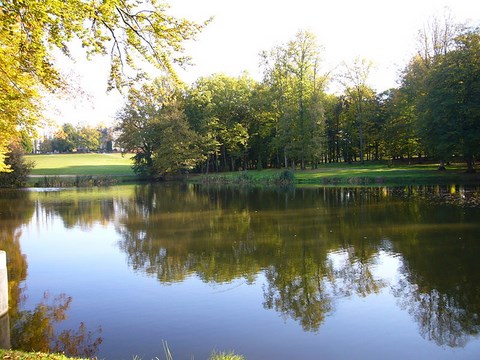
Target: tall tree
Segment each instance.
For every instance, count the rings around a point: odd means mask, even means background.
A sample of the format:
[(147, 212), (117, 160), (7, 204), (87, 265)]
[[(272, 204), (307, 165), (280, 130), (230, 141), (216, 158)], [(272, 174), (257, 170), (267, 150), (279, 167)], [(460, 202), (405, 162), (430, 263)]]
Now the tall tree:
[(451, 14), (445, 12), (443, 18), (437, 17), (433, 17), (419, 30), (417, 39), (418, 43), (417, 53), (427, 67), (434, 62), (436, 57), (445, 54), (454, 47), (454, 39), (459, 33), (461, 26), (455, 23), (452, 18)]
[(54, 135), (54, 137), (52, 140), (52, 150), (58, 152), (71, 152), (78, 147), (78, 140), (79, 136), (77, 131), (73, 125), (69, 123), (65, 123)]
[(115, 131), (119, 134), (116, 141), (123, 153), (134, 152), (134, 169), (136, 173), (145, 176), (153, 176), (153, 158), (157, 143), (155, 127), (158, 122), (157, 117), (163, 106), (171, 101), (174, 97), (175, 90), (171, 82), (161, 79), (157, 79), (151, 84), (145, 84), (139, 89), (132, 88), (129, 93), (127, 103), (120, 112), (116, 116), (117, 123)]
[(175, 77), (174, 62), (183, 65), (189, 61), (183, 54), (182, 42), (195, 36), (205, 24), (199, 24), (183, 19), (178, 19), (168, 14), (166, 3), (153, 0), (122, 0), (100, 1), (63, 0), (27, 1), (0, 1), (0, 93), (0, 108), (2, 115), (0, 126), (0, 171), (5, 170), (3, 159), (6, 144), (11, 140), (9, 135), (17, 131), (19, 127), (34, 124), (39, 115), (39, 106), (40, 90), (53, 91), (63, 87), (66, 82), (54, 64), (52, 49), (57, 48), (69, 56), (69, 47), (73, 39), (79, 39), (89, 56), (97, 54), (109, 55), (111, 60), (109, 88), (121, 88), (146, 75), (139, 64), (146, 62)]
[(97, 151), (100, 146), (100, 138), (101, 134), (97, 129), (90, 126), (81, 126), (77, 128), (78, 139), (77, 137), (77, 150), (89, 152), (87, 151)]
[(446, 15), (443, 19), (437, 18), (432, 18), (419, 32), (417, 53), (408, 64), (402, 74), (400, 92), (403, 99), (403, 108), (408, 110), (409, 116), (413, 116), (417, 134), (421, 146), (427, 154), (435, 156), (440, 162), (439, 169), (445, 170), (444, 162), (451, 156), (453, 150), (449, 142), (442, 141), (433, 134), (438, 135), (436, 131), (441, 128), (440, 123), (427, 125), (429, 116), (428, 107), (424, 101), (428, 90), (428, 79), (433, 68), (440, 58), (445, 55), (454, 48), (455, 38), (461, 31), (461, 25), (454, 24), (450, 16)]
[(384, 126), (382, 130), (382, 136), (384, 143), (386, 155), (393, 159), (402, 159), (406, 157), (410, 160), (416, 154), (421, 154), (420, 143), (416, 130), (415, 123), (416, 125), (415, 107), (409, 99), (404, 87), (399, 89), (392, 89), (379, 95), (379, 103), (381, 115), (384, 117)]
[(373, 65), (371, 61), (363, 58), (356, 58), (351, 65), (344, 63), (344, 70), (340, 77), (340, 81), (344, 87), (346, 95), (350, 97), (354, 102), (356, 106), (356, 115), (358, 124), (359, 136), (359, 141), (360, 161), (364, 162), (364, 136), (363, 132), (364, 128), (365, 104), (364, 104), (368, 97), (370, 90), (367, 83)]
[(269, 52), (262, 53), (265, 70), (265, 76), (264, 81), (269, 84), (276, 97), (275, 105), (278, 118), (278, 129), (277, 134), (279, 147), (283, 147), (283, 151), (285, 158), (285, 166), (288, 166), (286, 158), (291, 157), (292, 162), (299, 161), (302, 169), (304, 169), (308, 160), (315, 156), (314, 150), (319, 143), (318, 139), (319, 129), (323, 127), (324, 118), (323, 99), (327, 75), (320, 73), (320, 48), (314, 35), (306, 31), (299, 31), (293, 40), (284, 45), (275, 47)]

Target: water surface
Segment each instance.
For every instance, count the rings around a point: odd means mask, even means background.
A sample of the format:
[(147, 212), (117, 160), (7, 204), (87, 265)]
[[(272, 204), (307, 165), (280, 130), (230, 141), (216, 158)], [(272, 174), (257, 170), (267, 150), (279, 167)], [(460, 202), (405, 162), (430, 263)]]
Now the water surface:
[(0, 247), (7, 251), (10, 282), (10, 311), (7, 319), (10, 332), (1, 336), (16, 348), (57, 351), (108, 359), (163, 358), (163, 341), (167, 341), (175, 359), (206, 359), (213, 349), (243, 354), (248, 359), (403, 359), (424, 358), (447, 359), (480, 359), (480, 225), (479, 192), (459, 187), (387, 188), (214, 189), (188, 185), (130, 185), (99, 189), (44, 189), (0, 192)]

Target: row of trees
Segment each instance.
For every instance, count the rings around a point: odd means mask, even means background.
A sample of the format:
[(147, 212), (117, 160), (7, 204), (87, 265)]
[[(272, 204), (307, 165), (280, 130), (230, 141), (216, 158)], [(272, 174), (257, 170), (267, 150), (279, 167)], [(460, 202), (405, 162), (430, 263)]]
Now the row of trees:
[(113, 135), (111, 129), (103, 126), (96, 127), (96, 128), (89, 126), (79, 126), (75, 127), (69, 123), (65, 123), (55, 132), (51, 138), (44, 139), (40, 142), (38, 150), (42, 153), (66, 153), (75, 151), (80, 152), (102, 151), (109, 152), (113, 151)]
[(320, 66), (321, 50), (312, 34), (301, 30), (292, 41), (261, 53), (264, 75), (263, 81), (257, 83), (246, 74), (236, 78), (220, 74), (200, 79), (188, 88), (182, 88), (165, 78), (157, 79), (152, 83), (130, 91), (128, 103), (118, 115), (118, 144), (126, 151), (135, 151), (135, 168), (138, 172), (156, 177), (186, 169), (206, 172), (271, 167), (315, 167), (321, 162), (357, 161), (387, 159), (413, 159), (428, 156), (443, 162), (459, 157), (465, 159), (469, 171), (474, 171), (474, 158), (480, 154), (480, 31), (447, 23), (443, 26), (434, 21), (430, 30), (421, 33), (422, 45), (402, 74), (399, 87), (378, 94), (367, 84), (372, 63), (358, 58), (350, 65), (345, 65), (337, 78), (343, 87), (342, 93), (336, 95), (326, 94), (326, 87), (331, 78)]

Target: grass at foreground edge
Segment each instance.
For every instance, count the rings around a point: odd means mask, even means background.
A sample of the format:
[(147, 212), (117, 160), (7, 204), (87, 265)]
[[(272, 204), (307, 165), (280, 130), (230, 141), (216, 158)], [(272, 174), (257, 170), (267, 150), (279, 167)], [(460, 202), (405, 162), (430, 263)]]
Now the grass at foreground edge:
[[(0, 359), (5, 360), (88, 360), (83, 358), (76, 358), (68, 357), (62, 354), (49, 354), (38, 352), (27, 352), (12, 350), (8, 350), (0, 349)], [(231, 352), (227, 353), (223, 352), (217, 352), (215, 350), (209, 358), (209, 360), (244, 360), (244, 357), (240, 355), (237, 355)], [(166, 355), (167, 359), (173, 359), (169, 351)], [(134, 360), (142, 360), (137, 357), (133, 357)], [(161, 359), (157, 357), (156, 360)]]
[[(38, 352), (25, 352), (13, 350), (8, 350), (0, 349), (0, 359), (5, 360), (66, 360), (73, 359), (61, 354), (49, 354)], [(81, 360), (83, 359), (77, 358), (77, 360)]]

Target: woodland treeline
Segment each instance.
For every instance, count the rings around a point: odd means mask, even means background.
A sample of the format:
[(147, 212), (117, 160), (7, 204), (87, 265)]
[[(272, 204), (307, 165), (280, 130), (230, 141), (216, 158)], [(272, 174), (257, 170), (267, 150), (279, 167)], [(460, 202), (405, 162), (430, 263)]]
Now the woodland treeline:
[[(368, 60), (358, 58), (352, 64), (343, 64), (337, 76), (331, 76), (321, 67), (322, 50), (313, 34), (301, 30), (291, 41), (263, 52), (260, 56), (264, 76), (262, 82), (255, 81), (247, 74), (237, 77), (217, 74), (199, 79), (189, 87), (182, 87), (167, 78), (160, 78), (137, 89), (131, 88), (127, 104), (117, 116), (117, 145), (126, 152), (134, 151), (135, 171), (154, 177), (185, 170), (203, 172), (231, 171), (275, 167), (308, 169), (323, 163), (386, 160), (422, 161), (426, 158), (437, 160), (443, 168), (446, 162), (455, 160), (465, 162), (468, 171), (473, 172), (476, 157), (480, 154), (480, 34), (479, 29), (433, 20), (428, 28), (418, 33), (421, 45), (401, 74), (398, 87), (379, 93), (369, 86), (369, 76), (373, 66)], [(342, 89), (338, 94), (327, 94), (326, 89), (334, 80)]]

